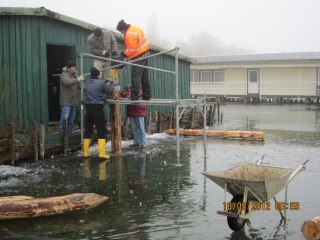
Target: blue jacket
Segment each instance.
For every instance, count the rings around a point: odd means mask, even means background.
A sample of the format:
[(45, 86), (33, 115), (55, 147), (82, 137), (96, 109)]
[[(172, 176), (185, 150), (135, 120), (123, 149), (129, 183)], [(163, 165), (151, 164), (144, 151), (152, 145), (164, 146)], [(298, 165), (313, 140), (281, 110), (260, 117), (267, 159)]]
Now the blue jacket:
[(105, 102), (106, 95), (110, 95), (114, 92), (114, 88), (113, 86), (109, 86), (103, 81), (99, 79), (91, 79), (87, 81), (85, 87), (85, 104), (104, 104)]

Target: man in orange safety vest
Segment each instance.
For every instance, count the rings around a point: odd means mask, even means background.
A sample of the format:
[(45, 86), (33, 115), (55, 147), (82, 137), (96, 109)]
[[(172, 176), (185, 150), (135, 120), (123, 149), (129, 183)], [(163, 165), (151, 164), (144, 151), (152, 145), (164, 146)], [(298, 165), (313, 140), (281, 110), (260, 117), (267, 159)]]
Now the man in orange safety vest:
[[(143, 58), (134, 63), (143, 66), (148, 66), (148, 58), (144, 58), (150, 55), (149, 51), (150, 47), (148, 40), (145, 36), (143, 31), (139, 27), (128, 24), (123, 20), (119, 21), (117, 26), (117, 30), (124, 34), (124, 38), (125, 46), (124, 55), (132, 60)], [(132, 66), (131, 81), (131, 100), (139, 100), (140, 87), (143, 93), (142, 99), (146, 100), (150, 100), (151, 96), (150, 84), (149, 80), (148, 69), (146, 68), (136, 66)]]

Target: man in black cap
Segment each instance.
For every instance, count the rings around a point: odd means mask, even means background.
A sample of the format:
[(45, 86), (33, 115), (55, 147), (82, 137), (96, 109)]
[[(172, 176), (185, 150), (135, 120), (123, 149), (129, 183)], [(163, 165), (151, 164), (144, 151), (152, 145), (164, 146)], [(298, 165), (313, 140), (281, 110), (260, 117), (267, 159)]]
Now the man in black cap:
[(93, 67), (90, 72), (91, 74), (91, 79), (86, 82), (85, 89), (85, 105), (86, 109), (85, 120), (85, 128), (83, 145), (84, 157), (89, 157), (89, 146), (91, 141), (91, 137), (93, 132), (93, 126), (95, 125), (97, 132), (98, 137), (98, 141), (99, 157), (105, 159), (109, 158), (109, 154), (108, 156), (105, 149), (106, 137), (106, 133), (107, 131), (105, 125), (104, 109), (105, 99), (106, 95), (111, 95), (114, 91), (114, 87), (109, 83), (102, 82), (99, 78), (100, 73), (97, 68)]
[[(117, 30), (124, 34), (125, 48), (124, 54), (129, 58), (133, 60), (146, 57), (150, 55), (149, 52), (150, 46), (148, 40), (145, 36), (143, 31), (139, 27), (128, 24), (123, 20), (119, 21), (117, 26)], [(145, 100), (149, 100), (151, 96), (150, 84), (149, 82), (148, 69), (142, 67), (132, 66), (131, 81), (131, 100), (139, 100), (140, 87), (143, 93), (142, 98)], [(144, 66), (148, 66), (148, 59), (143, 59), (135, 62), (137, 64)]]
[[(96, 28), (92, 34), (88, 37), (87, 42), (90, 53), (97, 56), (103, 57), (110, 58), (112, 53), (118, 53), (117, 45), (117, 41), (113, 35), (110, 31), (99, 29), (101, 28)], [(103, 69), (107, 68), (111, 66), (111, 61), (107, 60), (95, 59), (94, 62), (94, 67), (95, 67), (101, 71)], [(112, 80), (111, 71), (111, 69), (106, 70), (102, 71), (103, 77), (106, 80)]]
[(73, 132), (74, 118), (75, 118), (77, 102), (77, 90), (81, 81), (83, 80), (83, 76), (77, 77), (76, 72), (76, 64), (72, 62), (69, 62), (66, 68), (64, 68), (60, 76), (60, 104), (61, 112), (60, 116), (59, 129), (60, 133), (64, 133), (64, 129), (63, 124), (64, 120), (67, 120), (67, 133), (70, 134)]

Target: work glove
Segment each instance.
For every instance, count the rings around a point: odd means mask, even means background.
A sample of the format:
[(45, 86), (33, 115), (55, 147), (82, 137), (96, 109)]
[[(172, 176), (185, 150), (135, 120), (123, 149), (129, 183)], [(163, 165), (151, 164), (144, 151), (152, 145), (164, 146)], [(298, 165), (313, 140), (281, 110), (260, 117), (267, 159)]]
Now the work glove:
[(103, 51), (103, 56), (109, 58), (110, 56), (110, 52), (108, 50), (104, 50), (106, 51)]
[(80, 82), (84, 80), (84, 79), (83, 75), (81, 75), (77, 78), (78, 82)]
[(104, 82), (108, 85), (106, 86), (110, 86), (114, 85), (114, 81), (112, 80), (107, 80)]

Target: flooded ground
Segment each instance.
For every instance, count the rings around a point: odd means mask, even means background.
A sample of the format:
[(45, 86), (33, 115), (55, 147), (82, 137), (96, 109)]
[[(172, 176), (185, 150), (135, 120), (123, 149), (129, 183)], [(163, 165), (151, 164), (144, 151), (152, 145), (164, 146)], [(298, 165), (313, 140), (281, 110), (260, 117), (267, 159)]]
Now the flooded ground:
[[(148, 136), (148, 145), (145, 151), (133, 151), (127, 147), (131, 142), (123, 142), (123, 156), (112, 156), (108, 162), (97, 159), (85, 160), (77, 154), (66, 157), (54, 156), (49, 160), (32, 163), (25, 163), (16, 167), (0, 166), (0, 190), (2, 196), (15, 195), (24, 195), (43, 197), (81, 192), (92, 192), (108, 196), (109, 200), (101, 205), (86, 212), (77, 212), (59, 216), (20, 220), (2, 221), (0, 227), (0, 239), (51, 239), (192, 239), (303, 239), (300, 229), (303, 222), (319, 213), (320, 205), (319, 181), (320, 167), (320, 112), (315, 106), (297, 105), (237, 105), (229, 104), (221, 107), (223, 114), (223, 124), (216, 125), (211, 129), (242, 130), (257, 130), (266, 132), (265, 143), (242, 140), (208, 139), (207, 160), (204, 156), (202, 137), (181, 138), (181, 167), (176, 167), (176, 156), (175, 137), (162, 134)], [(265, 154), (264, 163), (268, 165), (295, 168), (307, 160), (310, 160), (305, 171), (298, 174), (289, 185), (288, 202), (299, 202), (299, 210), (288, 210), (288, 220), (286, 225), (282, 224), (280, 214), (276, 211), (274, 202), (270, 202), (271, 211), (257, 211), (250, 219), (250, 224), (246, 225), (244, 231), (232, 232), (227, 225), (226, 217), (216, 214), (217, 210), (223, 210), (224, 193), (223, 189), (201, 174), (201, 172), (223, 171), (243, 162), (254, 163)], [(277, 201), (284, 201), (284, 190), (277, 195)], [(92, 154), (96, 154), (96, 147), (91, 147)], [(232, 196), (227, 195), (229, 202)]]

